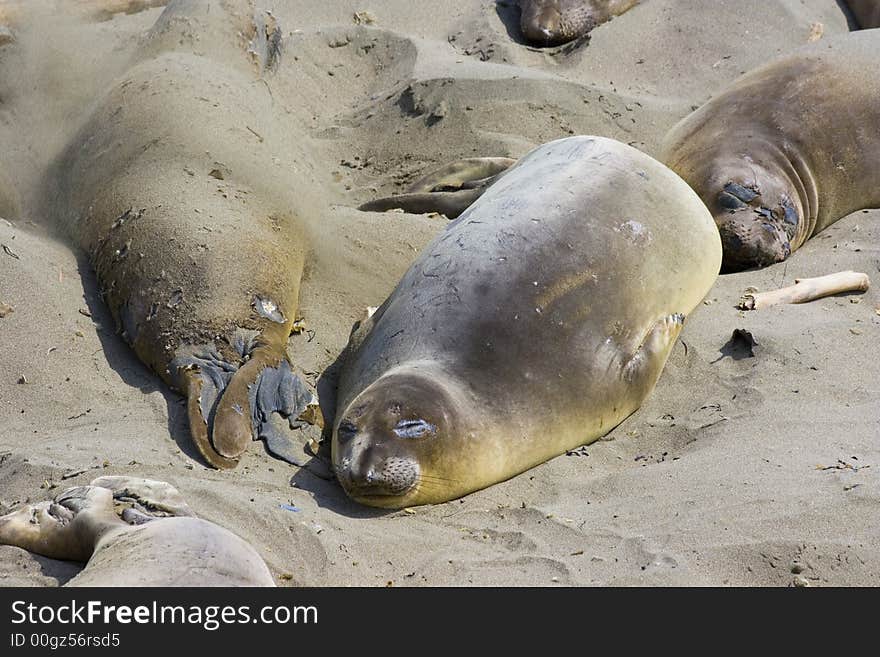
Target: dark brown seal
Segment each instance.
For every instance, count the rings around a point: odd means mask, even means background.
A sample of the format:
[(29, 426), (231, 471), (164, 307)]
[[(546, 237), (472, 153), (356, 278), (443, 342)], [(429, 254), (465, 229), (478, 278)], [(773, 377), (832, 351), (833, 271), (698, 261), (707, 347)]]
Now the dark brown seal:
[(731, 271), (764, 266), (786, 259), (810, 237), (855, 210), (880, 206), (880, 30), (868, 30), (813, 44), (744, 75), (729, 88), (684, 119), (667, 134), (660, 159), (684, 178), (707, 204), (720, 230), (724, 251), (724, 270)]

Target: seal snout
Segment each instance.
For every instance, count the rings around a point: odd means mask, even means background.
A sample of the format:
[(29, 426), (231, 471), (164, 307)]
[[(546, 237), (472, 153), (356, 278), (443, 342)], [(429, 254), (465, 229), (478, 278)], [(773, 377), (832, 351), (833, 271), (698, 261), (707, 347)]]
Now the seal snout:
[(718, 225), (723, 251), (722, 270), (728, 272), (739, 271), (754, 267), (762, 267), (785, 260), (791, 253), (791, 246), (787, 234), (771, 223), (756, 219), (749, 221), (729, 220)]
[[(748, 185), (730, 181), (716, 194), (713, 212), (722, 242), (723, 254), (722, 270), (727, 272), (738, 271), (754, 267), (762, 267), (785, 260), (792, 253), (791, 240), (795, 237), (799, 221), (799, 214), (795, 206), (786, 196), (773, 193), (766, 194), (756, 185)], [(776, 197), (780, 203), (768, 202)]]
[(532, 43), (544, 45), (556, 45), (564, 42), (570, 38), (562, 33), (561, 28), (562, 16), (557, 3), (535, 0), (535, 1), (521, 4), (521, 30), (526, 39)]
[(413, 457), (403, 453), (395, 454), (380, 442), (372, 441), (368, 431), (352, 431), (353, 423), (343, 421), (338, 431), (338, 436), (345, 454), (339, 461), (335, 468), (338, 479), (349, 495), (356, 498), (402, 496), (414, 488), (419, 479), (420, 469), (418, 461)]

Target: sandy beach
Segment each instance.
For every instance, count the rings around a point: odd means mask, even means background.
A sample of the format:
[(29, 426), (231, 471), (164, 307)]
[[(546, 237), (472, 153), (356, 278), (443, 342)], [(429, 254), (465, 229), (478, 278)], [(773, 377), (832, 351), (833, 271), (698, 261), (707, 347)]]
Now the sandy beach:
[[(120, 336), (100, 291), (88, 257), (42, 208), (53, 183), (47, 173), (103, 95), (121, 78), (140, 41), (163, 10), (156, 8), (95, 23), (40, 10), (15, 25), (15, 40), (0, 46), (0, 185), (14, 201), (0, 207), (0, 294), (0, 326), (0, 514), (110, 473), (164, 480), (178, 488), (198, 515), (233, 531), (256, 547), (280, 586), (789, 586), (880, 586), (880, 287), (880, 210), (859, 210), (817, 235), (785, 262), (760, 270), (721, 275), (701, 306), (689, 318), (656, 388), (645, 405), (601, 440), (460, 500), (389, 513), (350, 502), (331, 474), (325, 452), (301, 468), (273, 458), (255, 441), (234, 471), (208, 469), (190, 441), (183, 399), (140, 362)], [(590, 42), (539, 51), (520, 42), (516, 9), (488, 0), (261, 0), (255, 4), (274, 13), (284, 32), (283, 59), (273, 77), (247, 90), (274, 107), (284, 123), (241, 126), (278, 147), (266, 161), (274, 176), (295, 172), (303, 182), (297, 210), (310, 240), (299, 312), (309, 330), (290, 336), (289, 357), (318, 390), (325, 415), (333, 416), (334, 364), (364, 308), (381, 304), (422, 247), (448, 222), (443, 216), (359, 212), (359, 203), (398, 192), (432, 168), (466, 156), (519, 156), (545, 141), (576, 134), (609, 136), (655, 156), (668, 129), (748, 70), (805, 44), (821, 23), (822, 40), (850, 31), (846, 16), (834, 0), (649, 0), (594, 30)], [(867, 273), (873, 282), (869, 291), (747, 312), (735, 307), (747, 287), (768, 290), (843, 269)], [(55, 586), (67, 582), (82, 567), (0, 545), (0, 586)], [(186, 165), (207, 174), (228, 135), (218, 134), (216, 150)], [(735, 328), (750, 331), (757, 343), (751, 354), (730, 340)], [(236, 193), (233, 180), (217, 183), (222, 193)], [(302, 431), (303, 447), (316, 432)], [(165, 126), (151, 127), (163, 139)]]

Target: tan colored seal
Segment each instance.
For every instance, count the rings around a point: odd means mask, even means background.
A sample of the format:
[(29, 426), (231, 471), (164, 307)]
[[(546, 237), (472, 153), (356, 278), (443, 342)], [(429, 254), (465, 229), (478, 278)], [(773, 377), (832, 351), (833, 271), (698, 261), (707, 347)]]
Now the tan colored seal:
[(854, 210), (880, 206), (880, 79), (880, 30), (867, 30), (810, 45), (751, 72), (676, 125), (665, 138), (660, 159), (684, 178), (711, 210), (721, 234), (724, 250), (724, 269), (730, 271), (763, 266), (786, 259), (810, 237)]
[(332, 441), (332, 458), (337, 477), (351, 498), (368, 505), (393, 507), (442, 502), (498, 482), (605, 434), (635, 410), (653, 389), (684, 319), (714, 283), (722, 254), (717, 231), (703, 203), (679, 177), (652, 158), (624, 144), (602, 137), (570, 137), (537, 147), (508, 170), (465, 212), (426, 247), (382, 306), (354, 332), (342, 367)]
[(265, 438), (271, 452), (294, 461), (289, 444), (270, 420), (275, 411), (293, 421), (315, 398), (294, 372), (285, 350), (297, 309), (306, 245), (296, 208), (308, 185), (272, 163), (278, 151), (297, 159), (299, 154), (278, 118), (273, 99), (260, 79), (272, 76), (284, 44), (276, 20), (249, 0), (197, 2), (171, 1), (144, 40), (131, 67), (104, 96), (48, 177), (50, 191), (56, 192), (49, 210), (89, 255), (105, 299), (125, 339), (145, 363), (188, 398), (190, 432), (201, 454), (215, 467), (232, 468), (253, 437)]
[(274, 582), (263, 560), (250, 545), (228, 530), (194, 516), (177, 490), (164, 482), (135, 478), (111, 476), (94, 480), (90, 485), (69, 489), (50, 501), (27, 505), (0, 518), (0, 544), (13, 545), (51, 558), (87, 562), (84, 570), (68, 582), (68, 586), (137, 587), (154, 586), (275, 586)]
[(587, 35), (592, 29), (625, 12), (637, 4), (639, 0), (517, 0), (521, 15), (520, 25), (523, 35), (530, 44), (541, 46), (550, 46), (559, 45)]

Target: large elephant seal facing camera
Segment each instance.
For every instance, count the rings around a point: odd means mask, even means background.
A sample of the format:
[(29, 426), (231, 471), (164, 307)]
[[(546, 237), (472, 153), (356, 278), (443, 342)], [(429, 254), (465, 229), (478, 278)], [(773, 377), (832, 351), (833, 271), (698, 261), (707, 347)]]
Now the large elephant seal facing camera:
[(394, 507), (443, 502), (506, 479), (566, 451), (604, 435), (639, 407), (656, 383), (685, 317), (708, 292), (718, 273), (722, 253), (718, 233), (704, 204), (677, 175), (650, 157), (624, 144), (601, 137), (572, 137), (544, 144), (523, 157), (423, 251), (382, 306), (353, 333), (342, 367), (332, 441), (332, 460), (338, 479), (350, 497), (369, 506)]
[(50, 558), (86, 562), (84, 570), (68, 582), (67, 586), (135, 587), (154, 586), (274, 586), (274, 582), (263, 560), (251, 546), (233, 533), (210, 522), (195, 517), (177, 490), (165, 482), (118, 476), (106, 476), (59, 494), (54, 500), (27, 505), (0, 518), (0, 544), (13, 545)]
[(279, 152), (290, 162), (306, 160), (301, 142), (277, 109), (285, 83), (273, 74), (282, 55), (281, 32), (272, 15), (258, 9), (252, 0), (172, 0), (141, 43), (129, 68), (111, 87), (69, 145), (48, 178), (47, 188), (55, 193), (50, 210), (89, 256), (105, 299), (125, 339), (143, 362), (188, 398), (189, 431), (201, 455), (216, 468), (233, 468), (253, 437), (265, 438), (270, 451), (289, 460), (297, 459), (283, 433), (271, 421), (275, 411), (294, 421), (314, 399), (287, 359), (286, 345), (296, 313), (307, 244), (297, 207), (315, 186), (306, 173), (298, 176), (272, 162)]
[(713, 213), (723, 241), (725, 270), (731, 271), (768, 265), (786, 259), (809, 238), (851, 212), (880, 205), (880, 30), (865, 30), (807, 46), (744, 75), (729, 88), (677, 124), (665, 138), (660, 159), (691, 185)]

